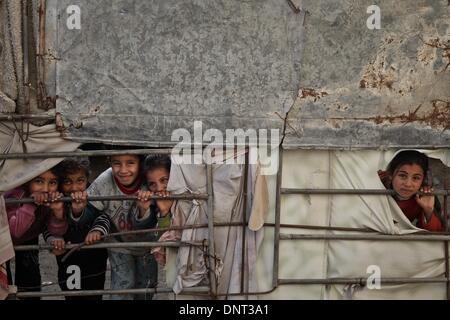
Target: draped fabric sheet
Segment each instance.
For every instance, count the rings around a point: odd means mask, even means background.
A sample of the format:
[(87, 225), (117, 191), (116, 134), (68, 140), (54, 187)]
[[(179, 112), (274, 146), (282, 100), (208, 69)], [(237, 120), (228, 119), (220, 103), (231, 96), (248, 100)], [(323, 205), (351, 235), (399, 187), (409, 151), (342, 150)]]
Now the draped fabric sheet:
[[(405, 241), (280, 240), (279, 279), (316, 279), (349, 277), (366, 279), (373, 274), (373, 266), (378, 267), (382, 277), (444, 277), (445, 260), (443, 242)], [(362, 228), (369, 228), (376, 233), (393, 234), (410, 234), (421, 230), (412, 225), (390, 196), (380, 195), (283, 195), (281, 203), (281, 224), (292, 224)], [(295, 150), (284, 152), (283, 163), (282, 188), (384, 189), (376, 170), (385, 168), (394, 155), (395, 151), (331, 151)], [(381, 285), (381, 289), (370, 290), (366, 287), (343, 285), (281, 285), (271, 293), (258, 295), (260, 299), (446, 299), (446, 283), (441, 283), (426, 284)], [(265, 227), (266, 234), (260, 250), (257, 266), (257, 278), (260, 291), (271, 290), (274, 260), (273, 228)], [(281, 228), (281, 234), (366, 234), (359, 232), (342, 232), (305, 229)], [(444, 150), (423, 151), (431, 157), (440, 159), (446, 166), (450, 166), (450, 150)], [(275, 199), (271, 196), (268, 222), (274, 222)], [(271, 176), (268, 182), (270, 194), (275, 192), (275, 177)]]
[[(259, 167), (251, 164), (248, 172), (246, 221), (250, 221), (250, 228), (238, 226), (214, 227), (214, 246), (217, 259), (216, 267), (213, 271), (217, 279), (216, 293), (223, 294), (257, 291), (256, 273), (253, 267), (255, 265), (259, 247), (263, 237), (262, 223), (266, 216), (268, 208), (268, 195), (265, 177), (259, 174)], [(244, 210), (244, 164), (223, 164), (221, 165), (212, 165), (213, 174), (213, 214), (215, 223), (243, 222)], [(175, 266), (175, 271), (168, 265), (169, 273), (175, 277), (173, 287), (176, 294), (189, 287), (209, 284), (207, 264), (202, 248), (188, 247), (181, 247), (178, 251)], [(171, 172), (168, 190), (175, 194), (207, 193), (206, 180), (206, 165), (180, 165), (173, 162)], [(207, 212), (207, 200), (195, 200), (193, 201), (178, 201), (173, 210), (174, 217), (172, 225), (179, 226), (197, 224), (208, 224), (209, 212)], [(202, 241), (208, 238), (208, 227), (198, 229), (187, 229), (182, 232), (165, 233), (160, 240), (180, 239), (184, 241)], [(245, 255), (242, 259), (243, 247)], [(238, 298), (249, 298), (242, 296)]]
[[(2, 154), (20, 153), (51, 152), (75, 151), (79, 144), (61, 138), (60, 133), (56, 130), (54, 125), (49, 125), (41, 127), (36, 127), (30, 124), (29, 127), (25, 125), (2, 122), (0, 125), (0, 149)], [(8, 221), (2, 193), (21, 185), (48, 170), (64, 159), (58, 158), (50, 158), (48, 159), (16, 159), (0, 160), (0, 265), (14, 257), (14, 253), (10, 235)], [(6, 298), (8, 292), (0, 291), (0, 299)]]

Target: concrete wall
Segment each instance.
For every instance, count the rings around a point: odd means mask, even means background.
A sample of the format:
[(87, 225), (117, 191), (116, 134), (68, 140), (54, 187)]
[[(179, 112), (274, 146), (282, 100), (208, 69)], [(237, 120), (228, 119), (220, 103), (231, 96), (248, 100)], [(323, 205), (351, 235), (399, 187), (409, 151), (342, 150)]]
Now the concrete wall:
[[(415, 145), (448, 147), (450, 143), (450, 50), (450, 7), (447, 0), (422, 0), (382, 1), (368, 0), (356, 1), (304, 0), (296, 2), (299, 7), (309, 12), (306, 18), (300, 68), (300, 88), (299, 97), (289, 114), (287, 146), (309, 145), (317, 147), (341, 146), (346, 148), (371, 146), (382, 147)], [(381, 17), (381, 29), (370, 30), (365, 23), (371, 14), (367, 13), (367, 8), (373, 4), (379, 5)]]

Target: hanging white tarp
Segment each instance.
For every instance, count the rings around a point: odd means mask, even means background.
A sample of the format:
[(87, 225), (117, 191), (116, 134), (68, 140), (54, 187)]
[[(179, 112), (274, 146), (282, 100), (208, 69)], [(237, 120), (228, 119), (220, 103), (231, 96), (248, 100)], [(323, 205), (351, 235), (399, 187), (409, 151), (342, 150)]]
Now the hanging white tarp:
[[(280, 240), (279, 278), (284, 279), (368, 278), (372, 273), (370, 266), (377, 266), (381, 271), (381, 277), (443, 277), (445, 268), (444, 249), (443, 242), (395, 241)], [(307, 195), (283, 195), (281, 203), (281, 224), (293, 224), (363, 228), (368, 228), (378, 233), (391, 234), (410, 234), (421, 230), (411, 225), (391, 196)], [(395, 153), (391, 151), (288, 151), (284, 153), (283, 178), (282, 188), (371, 189), (385, 189), (377, 174), (377, 169), (384, 169)], [(269, 295), (260, 295), (262, 299), (446, 299), (446, 283), (430, 284), (382, 285), (380, 290), (338, 285), (282, 285)], [(257, 268), (259, 289), (263, 291), (272, 289), (273, 255), (273, 228), (265, 227), (265, 239), (261, 247)], [(281, 228), (281, 233), (292, 234), (341, 234), (350, 232), (344, 232)], [(446, 149), (426, 152), (431, 157), (439, 158), (445, 165), (450, 166), (450, 150)], [(272, 178), (269, 185), (269, 190), (274, 190), (275, 184)], [(267, 222), (274, 222), (273, 210)], [(275, 202), (271, 202), (272, 210)]]

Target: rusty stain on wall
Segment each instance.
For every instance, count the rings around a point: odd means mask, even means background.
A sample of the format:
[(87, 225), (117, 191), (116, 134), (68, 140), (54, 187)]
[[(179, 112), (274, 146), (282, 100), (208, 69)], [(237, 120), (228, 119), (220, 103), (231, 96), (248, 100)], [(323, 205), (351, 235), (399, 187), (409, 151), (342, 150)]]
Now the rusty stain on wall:
[[(438, 99), (431, 101), (431, 110), (427, 109), (428, 111), (424, 113), (420, 113), (422, 106), (421, 104), (413, 110), (415, 111), (409, 111), (408, 113), (404, 113), (396, 115), (391, 115), (371, 117), (361, 118), (353, 118), (353, 120), (363, 120), (372, 121), (377, 124), (387, 123), (386, 122), (394, 124), (394, 123), (407, 124), (416, 122), (428, 125), (434, 128), (443, 128), (444, 131), (450, 129), (450, 101), (439, 100)], [(344, 119), (331, 118), (334, 120), (342, 120)]]
[[(442, 71), (446, 71), (448, 68), (450, 64), (450, 40), (442, 40), (438, 38), (434, 38), (427, 41), (423, 41), (426, 46), (437, 49), (441, 49), (443, 50), (442, 57), (446, 59), (448, 61), (446, 65)], [(422, 58), (427, 58), (426, 56)]]
[(314, 102), (315, 102), (320, 99), (320, 98), (325, 96), (329, 94), (328, 93), (324, 91), (319, 91), (313, 88), (302, 88), (298, 91), (300, 92), (299, 97), (300, 99), (304, 99), (310, 97), (312, 97)]

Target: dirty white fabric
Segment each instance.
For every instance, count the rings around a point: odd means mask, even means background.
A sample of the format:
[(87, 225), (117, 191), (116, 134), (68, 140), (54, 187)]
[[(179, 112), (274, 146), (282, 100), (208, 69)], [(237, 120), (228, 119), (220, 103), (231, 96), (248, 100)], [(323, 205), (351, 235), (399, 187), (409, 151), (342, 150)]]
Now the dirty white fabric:
[[(64, 159), (59, 158), (51, 159), (34, 159), (24, 160), (22, 159), (0, 160), (0, 265), (14, 257), (14, 253), (10, 235), (8, 221), (2, 193), (19, 186), (51, 168)], [(17, 153), (24, 153), (25, 149), (28, 153), (41, 152), (54, 152), (75, 151), (79, 144), (61, 138), (60, 133), (56, 130), (54, 125), (49, 125), (41, 127), (29, 126), (28, 138), (25, 140), (26, 135), (22, 135), (24, 142), (21, 140), (20, 135), (12, 123), (2, 122), (0, 125), (0, 150), (2, 154)], [(27, 126), (22, 127), (19, 123), (16, 128), (27, 130)]]
[[(443, 277), (445, 264), (444, 259), (444, 246), (442, 242), (347, 241), (299, 240), (284, 240), (280, 241), (279, 279), (317, 279), (341, 277), (360, 277), (367, 278), (373, 273), (367, 272), (371, 265), (379, 266), (382, 277)], [(377, 233), (396, 234), (410, 234), (421, 230), (411, 224), (390, 196), (376, 195), (366, 196), (328, 195), (283, 195), (281, 205), (281, 224), (292, 224), (368, 228)], [(394, 155), (394, 151), (325, 151), (297, 150), (284, 152), (282, 187), (288, 188), (375, 189), (385, 189), (377, 176), (377, 170), (385, 168)], [(282, 285), (268, 295), (259, 295), (259, 299), (446, 299), (446, 283), (431, 284), (382, 285), (380, 290), (344, 285)], [(273, 253), (273, 228), (266, 228), (266, 235), (260, 251), (257, 266), (257, 276), (260, 291), (272, 289)], [(445, 165), (450, 166), (450, 149), (427, 151), (428, 156), (440, 159)], [(316, 230), (281, 228), (281, 233), (290, 234), (350, 233), (348, 232), (328, 232)], [(268, 222), (274, 222), (275, 198), (271, 197), (270, 212)], [(275, 191), (275, 176), (269, 178), (270, 195)]]
[[(260, 176), (257, 165), (250, 165), (248, 175), (248, 189), (246, 221), (252, 221), (253, 231), (245, 227), (245, 250), (243, 291), (257, 291), (256, 275), (253, 266), (255, 265), (259, 247), (263, 237), (262, 223), (266, 217), (268, 196), (265, 178)], [(244, 165), (238, 164), (212, 165), (213, 173), (214, 223), (242, 222), (244, 211), (243, 195), (244, 181)], [(241, 289), (243, 227), (215, 227), (214, 232), (216, 257), (218, 258), (215, 274), (217, 279), (217, 292), (220, 294), (239, 293)], [(185, 288), (209, 284), (207, 265), (205, 263), (204, 253), (201, 248), (187, 247), (181, 247), (176, 258), (176, 272), (171, 271), (169, 266), (168, 276), (175, 275), (174, 292), (178, 294)], [(173, 162), (172, 165), (168, 190), (174, 194), (207, 193), (206, 184), (206, 165), (180, 165)], [(173, 208), (174, 221), (171, 225), (208, 224), (207, 201), (201, 200), (193, 201), (178, 201)], [(181, 234), (181, 241), (201, 241), (208, 238), (208, 228), (202, 229), (186, 229)], [(178, 233), (173, 233), (172, 239), (176, 238)], [(162, 239), (169, 239), (163, 235)]]
[[(61, 138), (61, 133), (56, 130), (55, 125), (48, 125), (40, 127), (29, 125), (28, 135), (26, 124), (17, 123), (17, 131), (12, 122), (0, 122), (0, 151), (2, 154), (13, 153), (22, 153), (26, 152), (30, 153), (41, 152), (56, 152), (75, 151), (80, 144), (72, 141)], [(64, 159), (60, 158), (49, 158), (47, 159), (34, 159), (26, 160), (20, 159), (0, 160), (0, 192), (4, 192), (19, 186), (56, 165)], [(20, 131), (22, 134), (22, 138), (27, 141), (22, 143)]]

